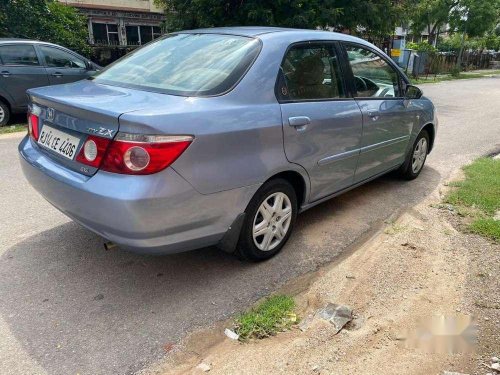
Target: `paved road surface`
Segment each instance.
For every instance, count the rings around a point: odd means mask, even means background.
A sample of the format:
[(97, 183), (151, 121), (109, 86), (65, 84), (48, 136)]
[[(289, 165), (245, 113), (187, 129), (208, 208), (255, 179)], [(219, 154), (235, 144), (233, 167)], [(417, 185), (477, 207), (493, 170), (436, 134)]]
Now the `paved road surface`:
[(176, 341), (192, 328), (208, 324), (241, 310), (293, 277), (306, 273), (335, 258), (351, 244), (395, 212), (419, 201), (454, 169), (472, 159), (500, 146), (500, 78), (486, 78), (449, 82), (423, 86), (424, 92), (436, 102), (440, 118), (440, 126), (434, 151), (419, 179), (412, 182), (403, 182), (391, 176), (384, 177), (304, 213), (299, 218), (296, 232), (282, 253), (271, 261), (260, 264), (243, 264), (230, 256), (209, 248), (189, 253), (163, 257), (138, 256), (120, 251), (105, 252), (99, 237), (71, 222), (47, 203), (29, 187), (21, 174), (16, 151), (19, 137), (0, 138), (0, 374), (131, 374), (162, 356), (164, 344)]

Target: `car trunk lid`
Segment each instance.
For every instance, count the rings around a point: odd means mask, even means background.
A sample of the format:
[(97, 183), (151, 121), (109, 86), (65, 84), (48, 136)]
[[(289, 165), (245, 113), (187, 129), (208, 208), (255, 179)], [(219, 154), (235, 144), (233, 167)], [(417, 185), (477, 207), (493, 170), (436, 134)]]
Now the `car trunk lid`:
[[(29, 90), (28, 94), (31, 100), (31, 108), (35, 107), (38, 113), (40, 136), (36, 145), (44, 152), (60, 163), (73, 170), (89, 176), (95, 174), (98, 168), (82, 164), (75, 159), (80, 151), (86, 139), (91, 136), (113, 139), (119, 131), (119, 118), (122, 114), (142, 109), (168, 105), (169, 95), (155, 93), (120, 87), (98, 84), (88, 80), (84, 80), (73, 84), (51, 86)], [(64, 151), (65, 141), (76, 143), (74, 151), (65, 155)], [(60, 137), (60, 143), (55, 139)]]

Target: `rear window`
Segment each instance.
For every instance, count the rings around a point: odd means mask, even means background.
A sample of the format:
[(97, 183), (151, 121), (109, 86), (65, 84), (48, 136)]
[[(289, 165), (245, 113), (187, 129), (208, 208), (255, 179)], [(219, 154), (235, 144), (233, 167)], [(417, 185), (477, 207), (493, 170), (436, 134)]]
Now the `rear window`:
[(260, 50), (260, 43), (257, 39), (239, 36), (215, 34), (181, 34), (165, 36), (149, 44), (115, 63), (93, 78), (97, 82), (120, 85), (161, 92), (175, 95), (196, 96), (216, 95), (224, 93), (230, 89), (240, 80), (257, 56)]

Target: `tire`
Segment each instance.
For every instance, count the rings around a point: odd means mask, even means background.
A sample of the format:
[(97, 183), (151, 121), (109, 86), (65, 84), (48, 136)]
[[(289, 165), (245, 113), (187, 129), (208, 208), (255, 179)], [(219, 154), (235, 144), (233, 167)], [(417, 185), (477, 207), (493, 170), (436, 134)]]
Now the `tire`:
[[(289, 238), (293, 230), (297, 215), (298, 207), (296, 194), (294, 189), (290, 183), (283, 179), (275, 179), (266, 183), (259, 189), (250, 202), (245, 212), (245, 217), (235, 254), (242, 259), (256, 262), (266, 260), (277, 254), (283, 247)], [(260, 230), (263, 233), (260, 235), (256, 232)], [(267, 211), (266, 217), (262, 214)], [(256, 233), (254, 238), (254, 228)]]
[(8, 125), (6, 124), (9, 122), (10, 116), (10, 110), (8, 106), (4, 102), (0, 101), (0, 126)]
[(430, 145), (428, 132), (423, 129), (417, 137), (405, 162), (399, 170), (399, 173), (401, 177), (407, 180), (412, 180), (418, 177), (424, 166)]

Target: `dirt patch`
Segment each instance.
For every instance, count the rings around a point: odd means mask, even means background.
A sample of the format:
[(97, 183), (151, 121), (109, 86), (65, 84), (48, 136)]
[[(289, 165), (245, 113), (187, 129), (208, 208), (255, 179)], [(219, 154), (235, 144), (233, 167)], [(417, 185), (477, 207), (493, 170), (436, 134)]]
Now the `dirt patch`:
[[(481, 237), (460, 232), (461, 219), (454, 211), (438, 206), (447, 187), (442, 185), (427, 199), (405, 213), (394, 222), (389, 223), (372, 238), (351, 255), (312, 274), (297, 280), (284, 290), (297, 292), (296, 298), (300, 315), (304, 318), (329, 302), (351, 306), (356, 318), (337, 334), (332, 324), (316, 319), (305, 332), (295, 329), (272, 338), (244, 344), (225, 338), (222, 328), (230, 323), (220, 323), (212, 329), (198, 332), (187, 339), (185, 346), (153, 372), (166, 375), (200, 373), (198, 365), (202, 362), (210, 367), (210, 374), (371, 374), (441, 374), (444, 370), (472, 374), (483, 374), (489, 372), (490, 357), (499, 355), (500, 341), (498, 330), (500, 326), (500, 285), (498, 276), (500, 269), (500, 246)], [(455, 318), (474, 317), (478, 330), (476, 352), (449, 353), (445, 350), (430, 350), (408, 347), (406, 338), (420, 323), (441, 316)]]

